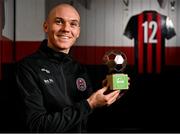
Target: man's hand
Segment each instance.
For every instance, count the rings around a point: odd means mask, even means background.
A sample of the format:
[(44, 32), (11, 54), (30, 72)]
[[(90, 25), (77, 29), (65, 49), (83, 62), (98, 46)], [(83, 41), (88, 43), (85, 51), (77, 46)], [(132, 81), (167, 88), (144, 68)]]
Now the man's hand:
[(120, 98), (120, 90), (115, 90), (110, 92), (106, 94), (104, 93), (108, 90), (108, 86), (107, 86), (103, 87), (104, 88), (98, 90), (91, 95), (87, 100), (89, 104), (92, 109), (99, 107), (106, 106), (108, 106), (115, 102), (116, 100)]

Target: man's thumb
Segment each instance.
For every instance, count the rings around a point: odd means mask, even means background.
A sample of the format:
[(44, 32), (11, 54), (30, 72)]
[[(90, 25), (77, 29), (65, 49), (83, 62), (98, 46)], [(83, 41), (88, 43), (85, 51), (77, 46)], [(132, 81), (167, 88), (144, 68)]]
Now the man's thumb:
[(108, 90), (108, 86), (105, 86), (101, 89), (102, 93), (104, 93)]

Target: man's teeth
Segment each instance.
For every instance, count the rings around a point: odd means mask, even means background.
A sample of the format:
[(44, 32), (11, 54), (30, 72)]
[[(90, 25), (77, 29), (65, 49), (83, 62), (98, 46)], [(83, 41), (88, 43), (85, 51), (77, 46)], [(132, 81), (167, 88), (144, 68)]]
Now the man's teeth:
[(60, 38), (65, 39), (69, 39), (69, 37), (67, 36), (59, 36)]

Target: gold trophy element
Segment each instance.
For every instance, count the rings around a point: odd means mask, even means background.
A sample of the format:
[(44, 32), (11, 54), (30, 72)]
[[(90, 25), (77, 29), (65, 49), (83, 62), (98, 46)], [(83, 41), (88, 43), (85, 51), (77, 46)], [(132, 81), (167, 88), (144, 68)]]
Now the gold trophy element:
[(118, 50), (111, 50), (107, 52), (104, 55), (103, 60), (104, 64), (108, 67), (108, 73), (106, 77), (107, 81), (110, 86), (110, 89), (113, 90), (125, 90), (129, 89), (129, 78), (127, 74), (123, 73), (127, 65), (127, 59), (126, 55), (122, 52)]

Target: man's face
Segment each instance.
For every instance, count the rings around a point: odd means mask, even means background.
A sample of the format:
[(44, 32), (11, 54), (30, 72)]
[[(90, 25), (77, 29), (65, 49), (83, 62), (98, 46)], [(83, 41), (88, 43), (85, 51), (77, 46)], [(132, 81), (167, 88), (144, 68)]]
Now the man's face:
[(80, 22), (80, 18), (78, 12), (72, 7), (68, 5), (60, 5), (51, 11), (46, 22), (44, 24), (44, 31), (47, 33), (48, 37), (48, 46), (54, 50), (63, 52), (68, 53), (70, 48), (75, 42), (76, 40), (79, 36), (80, 32), (80, 28), (79, 24)]

